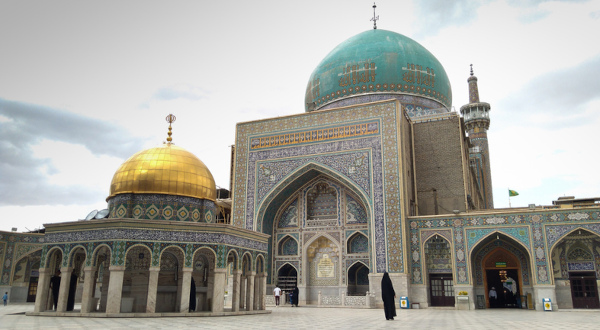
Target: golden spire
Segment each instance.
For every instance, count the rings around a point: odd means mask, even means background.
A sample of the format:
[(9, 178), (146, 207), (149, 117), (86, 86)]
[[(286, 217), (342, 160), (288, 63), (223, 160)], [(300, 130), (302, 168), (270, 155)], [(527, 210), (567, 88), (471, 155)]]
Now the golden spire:
[(172, 139), (171, 134), (172, 136), (172, 129), (171, 124), (176, 121), (176, 117), (172, 114), (170, 114), (165, 118), (169, 125), (168, 130), (168, 134), (167, 143), (171, 144)]

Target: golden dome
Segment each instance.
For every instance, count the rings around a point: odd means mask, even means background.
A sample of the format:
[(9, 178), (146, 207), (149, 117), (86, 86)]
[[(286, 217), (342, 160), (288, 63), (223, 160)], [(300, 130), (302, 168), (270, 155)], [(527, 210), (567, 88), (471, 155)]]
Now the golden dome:
[(185, 196), (212, 200), (216, 200), (216, 190), (214, 178), (203, 162), (194, 155), (182, 148), (170, 143), (166, 143), (157, 147), (141, 151), (133, 155), (121, 165), (114, 175), (110, 187), (110, 195), (107, 200), (119, 194), (133, 193), (140, 194), (161, 194)]

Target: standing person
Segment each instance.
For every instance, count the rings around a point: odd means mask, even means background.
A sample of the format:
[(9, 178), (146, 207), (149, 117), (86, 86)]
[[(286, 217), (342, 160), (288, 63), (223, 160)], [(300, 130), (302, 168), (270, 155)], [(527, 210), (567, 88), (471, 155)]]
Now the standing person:
[(395, 304), (395, 300), (396, 296), (389, 274), (385, 272), (382, 279), (381, 284), (381, 290), (382, 298), (384, 305), (384, 309), (386, 320), (393, 320), (396, 315)]
[(494, 286), (489, 291), (488, 295), (490, 306), (490, 308), (495, 308), (497, 304), (497, 293)]
[(4, 306), (7, 306), (8, 295), (8, 291), (7, 293), (6, 291), (2, 298), (4, 303)]
[(293, 306), (298, 307), (299, 295), (299, 290), (297, 286), (295, 286), (293, 290), (292, 305)]
[(59, 291), (61, 279), (60, 275), (60, 271), (57, 271), (54, 276), (51, 277), (50, 281), (50, 285), (53, 297), (53, 310), (57, 310), (57, 306)]
[(277, 284), (273, 291), (275, 299), (276, 307), (278, 307), (280, 303), (280, 300), (281, 290)]

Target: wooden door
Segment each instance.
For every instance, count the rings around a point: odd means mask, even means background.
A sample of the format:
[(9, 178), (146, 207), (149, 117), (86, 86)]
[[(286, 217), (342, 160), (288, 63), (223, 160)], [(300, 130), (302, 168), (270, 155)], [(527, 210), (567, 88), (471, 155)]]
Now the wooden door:
[(455, 302), (452, 275), (448, 274), (430, 274), (430, 288), (431, 306), (454, 306)]
[(40, 278), (36, 277), (31, 277), (30, 280), (28, 290), (27, 298), (26, 302), (35, 302), (36, 294), (37, 294), (38, 280)]
[(598, 296), (597, 284), (595, 275), (586, 273), (587, 274), (571, 274), (570, 278), (573, 308), (594, 309), (600, 308), (600, 302)]

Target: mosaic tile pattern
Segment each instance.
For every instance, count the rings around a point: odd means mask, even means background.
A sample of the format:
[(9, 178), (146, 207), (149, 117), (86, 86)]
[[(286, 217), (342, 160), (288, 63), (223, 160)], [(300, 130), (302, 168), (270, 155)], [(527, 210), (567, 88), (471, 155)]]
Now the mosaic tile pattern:
[(215, 203), (210, 200), (182, 196), (155, 194), (120, 194), (111, 198), (108, 202), (109, 218), (127, 218), (157, 220), (171, 220), (213, 223), (217, 208)]
[(264, 251), (267, 249), (267, 244), (229, 234), (202, 232), (184, 231), (145, 229), (124, 229), (106, 228), (108, 229), (86, 230), (81, 230), (69, 232), (64, 232), (50, 233), (46, 234), (46, 243), (87, 241), (100, 240), (105, 241), (112, 240), (140, 240), (152, 242), (210, 242), (216, 244), (223, 244)]
[[(300, 170), (302, 165), (318, 163), (318, 170), (327, 169), (326, 174), (341, 182), (351, 182), (350, 186), (359, 186), (364, 190), (357, 194), (369, 196), (367, 203), (373, 215), (377, 272), (400, 272), (404, 269), (402, 253), (402, 232), (400, 228), (399, 189), (397, 125), (398, 103), (392, 102), (357, 107), (350, 109), (321, 111), (299, 115), (238, 124), (236, 142), (236, 160), (233, 211), (233, 224), (251, 229), (266, 230), (263, 225), (254, 223), (255, 219), (261, 222), (269, 202), (288, 186), (289, 178), (279, 177), (275, 171), (276, 167), (268, 167), (276, 161), (284, 167), (284, 162), (293, 163), (285, 172), (300, 176), (293, 168)], [(381, 133), (376, 137), (370, 137), (346, 139), (334, 142), (327, 142), (258, 151), (251, 150), (252, 139), (267, 135), (280, 135), (295, 132), (308, 131), (346, 123), (366, 123), (378, 120)], [(367, 186), (354, 178), (357, 172), (350, 171), (351, 159), (341, 162), (333, 162), (333, 156), (360, 149), (368, 151), (372, 169)], [(272, 172), (264, 173), (264, 167)], [(263, 205), (256, 209), (259, 202)], [(263, 196), (267, 190), (269, 194)]]
[(296, 198), (285, 210), (281, 216), (279, 217), (278, 226), (280, 228), (293, 227), (297, 227), (298, 225), (298, 220), (299, 214), (298, 216), (299, 211), (297, 206), (298, 202)]
[[(411, 253), (421, 255), (421, 232), (428, 231), (429, 236), (435, 231), (447, 230), (452, 228), (453, 232), (450, 242), (453, 247), (455, 256), (454, 261), (455, 265), (454, 272), (455, 284), (469, 284), (472, 280), (468, 265), (478, 252), (486, 248), (479, 246), (479, 242), (488, 235), (497, 232), (514, 239), (516, 246), (522, 246), (525, 251), (521, 252), (513, 247), (513, 253), (520, 255), (520, 259), (523, 265), (524, 260), (532, 260), (535, 266), (533, 270), (522, 268), (522, 273), (527, 282), (533, 284), (553, 284), (553, 278), (548, 256), (552, 248), (569, 234), (579, 229), (584, 229), (590, 232), (600, 235), (600, 208), (590, 209), (563, 209), (531, 212), (474, 216), (440, 218), (436, 217), (429, 218), (425, 217), (410, 220), (409, 225)], [(423, 268), (422, 263), (413, 261), (411, 265), (412, 283), (417, 284), (423, 284)], [(479, 274), (474, 274), (475, 280), (479, 278)]]
[(350, 196), (351, 195), (346, 194), (346, 224), (356, 224), (367, 223), (368, 218), (366, 212), (364, 208), (360, 203)]
[(321, 142), (327, 140), (333, 140), (366, 135), (379, 134), (379, 125), (377, 121), (372, 122), (348, 125), (322, 128), (311, 131), (299, 132), (274, 135), (263, 137), (259, 137), (251, 139), (251, 148), (253, 150), (271, 147), (276, 147), (294, 144)]
[(368, 252), (369, 248), (369, 244), (368, 239), (365, 235), (359, 234), (357, 234), (351, 238), (348, 244), (349, 248), (348, 253), (364, 253)]
[(35, 252), (43, 247), (44, 238), (44, 234), (32, 234), (14, 233), (2, 232), (0, 235), (0, 256), (1, 268), (0, 285), (10, 285), (12, 280), (13, 270), (16, 262), (24, 256)]

